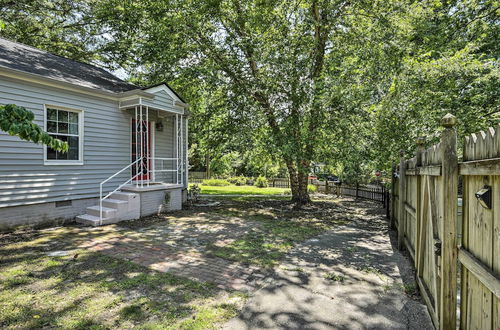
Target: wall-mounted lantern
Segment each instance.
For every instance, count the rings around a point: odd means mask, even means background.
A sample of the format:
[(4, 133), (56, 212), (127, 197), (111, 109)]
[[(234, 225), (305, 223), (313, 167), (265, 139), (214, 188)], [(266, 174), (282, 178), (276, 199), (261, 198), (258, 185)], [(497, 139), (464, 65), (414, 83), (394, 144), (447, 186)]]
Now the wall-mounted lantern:
[(491, 209), (492, 205), (492, 195), (491, 186), (486, 185), (481, 189), (475, 193), (475, 196), (478, 200), (482, 207), (486, 208), (487, 209)]
[(163, 131), (163, 125), (162, 121), (160, 121), (155, 124), (156, 130), (156, 131), (161, 132)]

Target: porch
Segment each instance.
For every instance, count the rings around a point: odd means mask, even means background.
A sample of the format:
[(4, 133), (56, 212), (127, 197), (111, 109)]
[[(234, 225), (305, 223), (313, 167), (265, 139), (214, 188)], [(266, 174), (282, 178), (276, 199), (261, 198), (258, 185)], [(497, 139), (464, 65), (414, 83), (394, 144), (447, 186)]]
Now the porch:
[(119, 109), (128, 115), (130, 119), (130, 163), (99, 183), (99, 198), (98, 205), (87, 208), (87, 213), (76, 218), (78, 222), (95, 226), (134, 219), (171, 210), (177, 210), (182, 208), (183, 191), (187, 186), (187, 117), (185, 112), (175, 108), (166, 108), (156, 105), (147, 105), (141, 97), (121, 103)]

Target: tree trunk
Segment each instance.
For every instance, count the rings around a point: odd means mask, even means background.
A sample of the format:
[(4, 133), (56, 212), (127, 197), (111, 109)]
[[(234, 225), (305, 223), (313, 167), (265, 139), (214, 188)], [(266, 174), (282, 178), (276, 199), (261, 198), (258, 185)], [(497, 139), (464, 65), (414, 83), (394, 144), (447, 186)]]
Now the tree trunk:
[(289, 173), (290, 186), (292, 194), (292, 196), (296, 196), (298, 192), (298, 183), (297, 172), (295, 169), (295, 167), (292, 162), (286, 162), (288, 171)]
[(307, 204), (311, 202), (308, 192), (307, 188), (308, 184), (308, 173), (304, 170), (297, 170), (295, 166), (291, 163), (287, 163), (287, 167), (289, 172), (290, 180), (290, 185), (292, 193), (292, 200), (297, 207)]

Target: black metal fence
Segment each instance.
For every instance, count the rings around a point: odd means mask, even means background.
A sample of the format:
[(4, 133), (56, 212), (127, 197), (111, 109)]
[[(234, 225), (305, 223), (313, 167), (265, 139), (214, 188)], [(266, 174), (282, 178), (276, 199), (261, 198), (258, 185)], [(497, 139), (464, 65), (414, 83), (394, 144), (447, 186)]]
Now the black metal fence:
[(285, 188), (290, 188), (290, 182), (288, 178), (274, 178), (267, 180), (269, 181), (269, 185), (270, 187)]
[(377, 201), (384, 203), (386, 196), (386, 190), (384, 186), (368, 185), (342, 185), (338, 188), (340, 188), (340, 196), (349, 196), (366, 199), (370, 200)]
[(390, 207), (390, 197), (391, 199), (390, 191), (382, 185), (377, 185), (373, 184), (365, 185), (359, 184), (355, 185), (341, 184), (336, 184), (333, 182), (316, 182), (315, 184), (318, 188), (319, 191), (323, 191), (327, 193), (335, 194), (339, 197), (348, 196), (363, 199), (370, 200), (382, 203), (382, 206), (385, 208), (387, 217), (389, 217)]

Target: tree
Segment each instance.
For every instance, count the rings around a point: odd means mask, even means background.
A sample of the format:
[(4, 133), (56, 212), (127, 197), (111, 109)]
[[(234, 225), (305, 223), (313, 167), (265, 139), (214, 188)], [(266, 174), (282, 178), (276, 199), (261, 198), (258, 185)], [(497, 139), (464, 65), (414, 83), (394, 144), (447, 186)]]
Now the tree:
[(498, 65), (499, 44), (498, 39), (500, 28), (496, 21), (498, 17), (498, 4), (494, 1), (436, 1), (409, 4), (397, 20), (399, 26), (396, 41), (404, 50), (400, 57), (399, 63), (386, 78), (389, 83), (380, 102), (374, 105), (372, 148), (376, 147), (377, 152), (373, 154), (374, 165), (389, 172), (392, 163), (398, 162), (398, 152), (403, 149), (409, 154), (414, 152), (416, 137), (425, 136), (429, 145), (439, 141), (440, 119), (447, 113), (453, 113), (458, 119), (457, 131), (460, 137), (483, 129), (496, 123), (500, 117), (498, 104), (500, 87), (500, 71)]
[(42, 143), (56, 150), (66, 152), (68, 151), (68, 144), (58, 139), (54, 138), (45, 132), (37, 125), (33, 123), (34, 118), (34, 114), (30, 111), (22, 107), (10, 104), (0, 106), (0, 129), (6, 132), (10, 135), (18, 136), (19, 138), (36, 143)]
[(498, 65), (498, 1), (432, 0), (419, 1), (265, 0), (147, 0), (5, 1), (0, 8), (5, 27), (0, 33), (63, 55), (112, 67), (122, 66), (130, 73), (132, 82), (144, 85), (168, 81), (191, 103), (190, 138), (192, 145), (191, 154), (198, 166), (234, 156), (249, 164), (265, 159), (274, 161), (277, 154), (286, 165), (292, 185), (293, 200), (299, 204), (307, 203), (307, 177), (312, 160), (330, 164), (355, 182), (367, 177), (376, 169), (390, 173), (390, 166), (398, 157), (400, 148), (412, 153), (416, 136), (427, 135), (430, 144), (437, 137), (438, 121), (444, 113), (451, 112), (459, 118), (458, 133), (470, 133), (486, 127), (498, 119), (499, 70)]
[(293, 201), (300, 205), (310, 201), (307, 190), (307, 180), (311, 164), (325, 139), (327, 124), (350, 117), (351, 107), (341, 107), (338, 98), (341, 91), (339, 85), (346, 76), (340, 71), (339, 77), (331, 76), (348, 56), (347, 50), (354, 42), (346, 42), (353, 29), (357, 29), (355, 15), (366, 13), (365, 7), (370, 4), (353, 5), (348, 1), (315, 0), (311, 1), (239, 1), (235, 0), (151, 1), (145, 0), (134, 6), (116, 6), (112, 3), (105, 6), (108, 17), (132, 16), (140, 22), (140, 32), (132, 31), (119, 20), (108, 21), (108, 25), (126, 42), (140, 40), (130, 51), (135, 55), (149, 80), (161, 80), (167, 77), (193, 77), (200, 83), (216, 87), (232, 105), (227, 111), (232, 116), (247, 117), (259, 127), (263, 127), (265, 136), (269, 143), (269, 148), (278, 153), (286, 164), (290, 178)]

